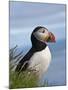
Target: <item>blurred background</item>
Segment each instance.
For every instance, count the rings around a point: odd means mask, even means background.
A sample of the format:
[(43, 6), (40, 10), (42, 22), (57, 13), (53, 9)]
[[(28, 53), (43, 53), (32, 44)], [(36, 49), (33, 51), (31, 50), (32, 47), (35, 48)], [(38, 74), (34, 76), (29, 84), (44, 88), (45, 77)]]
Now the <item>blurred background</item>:
[(23, 50), (23, 54), (25, 55), (31, 47), (31, 42), (30, 37), (32, 32), (35, 27), (39, 26), (43, 26), (47, 28), (48, 28), (49, 31), (53, 32), (56, 38), (56, 43), (52, 44), (54, 43), (48, 43), (48, 45), (51, 51), (52, 55), (52, 61), (48, 70), (47, 74), (44, 74), (46, 75), (42, 78), (42, 82), (43, 80), (47, 80), (48, 81), (48, 85), (50, 86), (57, 85), (65, 85), (66, 83), (66, 56), (65, 58), (66, 54), (66, 29), (65, 25), (66, 21), (65, 22), (66, 18), (65, 16), (66, 14), (66, 5), (64, 4), (56, 4), (42, 3), (38, 3), (24, 2), (10, 1), (10, 11), (9, 15), (10, 21), (9, 20), (10, 24), (10, 48), (14, 47), (14, 46), (18, 45), (18, 51), (19, 51)]

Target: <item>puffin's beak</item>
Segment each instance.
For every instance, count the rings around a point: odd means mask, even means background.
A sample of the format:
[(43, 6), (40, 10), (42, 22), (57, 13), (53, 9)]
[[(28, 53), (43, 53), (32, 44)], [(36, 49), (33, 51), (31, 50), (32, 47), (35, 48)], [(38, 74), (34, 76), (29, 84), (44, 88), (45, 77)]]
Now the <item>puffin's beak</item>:
[(47, 42), (56, 42), (54, 34), (51, 32), (49, 32), (49, 39), (48, 37)]

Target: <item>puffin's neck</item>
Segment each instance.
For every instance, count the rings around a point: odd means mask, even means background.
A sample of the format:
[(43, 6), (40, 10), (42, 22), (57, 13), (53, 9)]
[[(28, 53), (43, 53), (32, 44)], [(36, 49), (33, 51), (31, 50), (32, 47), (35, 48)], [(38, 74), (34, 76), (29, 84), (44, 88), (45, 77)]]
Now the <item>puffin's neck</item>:
[(40, 51), (46, 48), (47, 44), (35, 38), (33, 34), (31, 38), (32, 44), (32, 49), (33, 47), (36, 51)]

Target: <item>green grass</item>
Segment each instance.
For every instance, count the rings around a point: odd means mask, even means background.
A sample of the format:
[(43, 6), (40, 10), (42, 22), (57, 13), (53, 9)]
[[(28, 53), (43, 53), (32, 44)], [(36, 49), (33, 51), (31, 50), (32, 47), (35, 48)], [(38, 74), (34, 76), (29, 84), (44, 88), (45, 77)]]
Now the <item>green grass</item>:
[(16, 88), (27, 88), (34, 87), (38, 87), (38, 78), (36, 74), (32, 72), (25, 71), (23, 72), (18, 75), (18, 73), (16, 72), (10, 72), (9, 83), (9, 88), (13, 88), (11, 89)]

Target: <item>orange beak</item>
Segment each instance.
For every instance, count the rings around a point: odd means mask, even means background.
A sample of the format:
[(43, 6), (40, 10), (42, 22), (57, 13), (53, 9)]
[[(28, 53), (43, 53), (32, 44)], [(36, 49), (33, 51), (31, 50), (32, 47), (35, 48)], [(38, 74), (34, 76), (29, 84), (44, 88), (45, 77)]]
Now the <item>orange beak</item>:
[(48, 42), (56, 42), (54, 34), (51, 32), (49, 32), (49, 37), (47, 41)]

